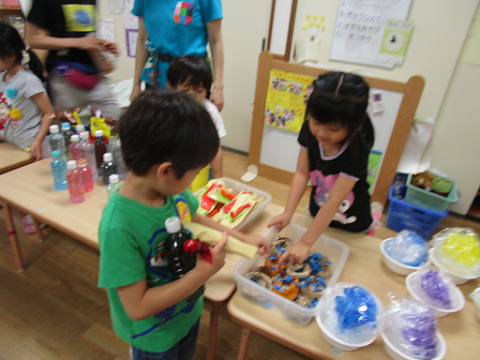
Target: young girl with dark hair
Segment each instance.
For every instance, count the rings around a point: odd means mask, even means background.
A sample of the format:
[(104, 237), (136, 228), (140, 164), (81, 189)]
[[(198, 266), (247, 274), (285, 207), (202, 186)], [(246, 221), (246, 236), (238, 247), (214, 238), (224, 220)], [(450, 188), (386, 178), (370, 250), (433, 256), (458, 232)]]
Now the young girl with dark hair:
[(49, 148), (45, 137), (54, 116), (54, 110), (42, 82), (44, 81), (43, 72), (43, 67), (37, 57), (24, 43), (16, 29), (4, 22), (0, 22), (0, 141), (5, 141), (27, 151), (38, 160), (49, 155)]
[(289, 258), (290, 263), (303, 262), (313, 244), (328, 226), (355, 232), (367, 231), (372, 223), (367, 178), (368, 157), (374, 142), (374, 130), (367, 112), (369, 96), (369, 86), (359, 75), (338, 72), (330, 72), (319, 76), (313, 83), (313, 91), (307, 103), (306, 118), (298, 138), (301, 147), (296, 171), (292, 181), (285, 212), (270, 221), (269, 226), (278, 225), (280, 230), (289, 224), (310, 179), (312, 187), (309, 210), (314, 219), (312, 224), (299, 242), (290, 247), (280, 258), (281, 262)]

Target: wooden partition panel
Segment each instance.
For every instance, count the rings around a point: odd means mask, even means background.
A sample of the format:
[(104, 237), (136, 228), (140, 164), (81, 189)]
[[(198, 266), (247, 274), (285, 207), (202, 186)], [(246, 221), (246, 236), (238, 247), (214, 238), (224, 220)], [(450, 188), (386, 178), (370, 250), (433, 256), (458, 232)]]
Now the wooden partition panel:
[[(406, 83), (372, 77), (362, 76), (372, 88), (404, 94), (394, 123), (387, 149), (383, 153), (382, 165), (379, 169), (375, 186), (370, 201), (378, 201), (385, 205), (392, 182), (413, 122), (414, 117), (425, 83), (421, 76), (412, 76)], [(285, 183), (290, 183), (294, 173), (264, 163), (260, 163), (264, 131), (265, 107), (269, 85), (270, 71), (274, 69), (302, 75), (306, 75), (315, 77), (329, 70), (295, 64), (276, 58), (267, 51), (260, 53), (258, 67), (255, 98), (249, 150), (249, 163), (258, 166), (260, 175)]]

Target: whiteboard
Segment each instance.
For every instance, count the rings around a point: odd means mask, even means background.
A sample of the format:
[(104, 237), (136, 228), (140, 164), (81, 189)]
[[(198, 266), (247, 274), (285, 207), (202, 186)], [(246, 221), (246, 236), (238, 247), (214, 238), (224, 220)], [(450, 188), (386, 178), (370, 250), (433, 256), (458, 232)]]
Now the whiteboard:
[(386, 22), (390, 18), (400, 19), (404, 20), (407, 19), (412, 0), (340, 0), (330, 56), (330, 60), (335, 60), (389, 68), (393, 68), (395, 64), (383, 62), (377, 60), (380, 49)]

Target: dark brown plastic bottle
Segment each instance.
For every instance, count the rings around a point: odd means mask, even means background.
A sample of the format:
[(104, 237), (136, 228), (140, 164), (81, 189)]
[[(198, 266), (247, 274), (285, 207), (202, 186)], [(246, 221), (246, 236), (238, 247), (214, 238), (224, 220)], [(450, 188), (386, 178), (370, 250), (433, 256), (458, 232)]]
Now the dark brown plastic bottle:
[[(173, 276), (173, 280), (177, 280), (184, 276), (187, 272), (191, 270), (196, 266), (197, 252), (187, 251), (184, 244), (192, 238), (182, 229), (180, 219), (177, 217), (172, 217), (165, 220), (165, 225), (168, 235), (165, 241), (165, 250), (170, 269)], [(204, 284), (200, 288), (184, 300), (188, 302), (198, 299), (204, 292)]]

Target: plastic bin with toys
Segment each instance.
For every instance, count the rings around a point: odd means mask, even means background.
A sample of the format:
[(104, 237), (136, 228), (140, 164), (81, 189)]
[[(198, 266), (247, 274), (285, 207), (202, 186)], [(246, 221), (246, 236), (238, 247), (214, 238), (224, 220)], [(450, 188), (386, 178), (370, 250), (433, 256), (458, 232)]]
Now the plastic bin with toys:
[(444, 212), (448, 210), (450, 206), (458, 200), (456, 182), (452, 179), (446, 178), (451, 184), (451, 188), (449, 191), (447, 196), (444, 196), (415, 185), (412, 182), (412, 178), (416, 175), (408, 174), (406, 185), (407, 187), (405, 197), (405, 201), (418, 206), (439, 212)]
[[(265, 192), (245, 184), (229, 178), (223, 177), (224, 178), (210, 180), (207, 185), (193, 194), (199, 199), (200, 205), (197, 213), (201, 215), (209, 216), (214, 220), (229, 228), (239, 231), (244, 231), (250, 227), (260, 215), (272, 199), (271, 195)], [(218, 187), (214, 184), (222, 184)]]
[[(315, 315), (315, 310), (322, 291), (336, 282), (343, 268), (350, 250), (346, 244), (325, 235), (321, 235), (310, 249), (315, 261), (310, 268), (312, 275), (315, 267), (320, 268), (316, 279), (309, 283), (315, 275), (306, 276), (304, 264), (292, 269), (295, 272), (299, 272), (299, 276), (292, 275), (281, 275), (273, 276), (271, 280), (267, 274), (258, 273), (259, 279), (254, 278), (252, 274), (259, 269), (267, 267), (266, 263), (273, 254), (262, 256), (258, 254), (251, 260), (244, 258), (234, 267), (234, 277), (237, 282), (237, 290), (245, 296), (254, 300), (267, 308), (273, 308), (292, 320), (302, 325), (307, 325)], [(268, 239), (270, 243), (288, 238), (294, 243), (298, 242), (307, 230), (307, 228), (294, 224), (290, 224), (277, 235), (275, 227), (270, 228), (263, 236)], [(293, 287), (278, 286), (278, 282), (288, 285), (297, 283), (299, 287), (297, 299), (290, 300), (286, 291)], [(287, 274), (293, 273), (286, 268)], [(279, 295), (285, 291), (285, 296)], [(328, 267), (326, 272), (324, 265)], [(319, 289), (318, 284), (322, 284)]]

